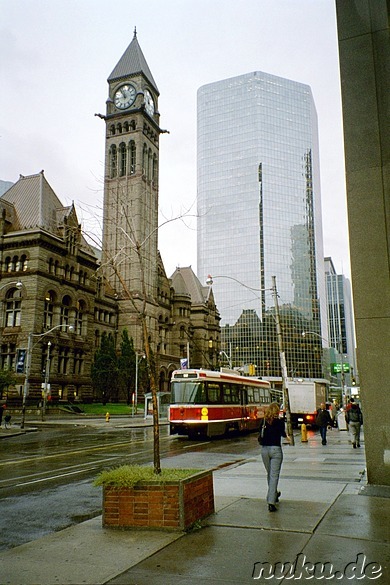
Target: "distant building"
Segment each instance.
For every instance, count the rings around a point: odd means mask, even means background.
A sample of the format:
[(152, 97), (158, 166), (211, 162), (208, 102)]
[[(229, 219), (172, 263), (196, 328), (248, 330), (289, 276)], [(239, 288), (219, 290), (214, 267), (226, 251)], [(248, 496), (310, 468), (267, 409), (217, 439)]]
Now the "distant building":
[[(274, 301), (270, 291), (274, 275), (278, 292), (288, 376), (323, 377), (322, 358), (322, 345), (326, 343), (327, 330), (326, 297), (323, 252), (317, 116), (310, 86), (262, 72), (256, 71), (209, 84), (198, 89), (198, 231), (197, 235), (198, 261), (197, 273), (201, 283), (212, 275), (214, 295), (221, 315), (223, 355), (229, 356), (234, 366), (246, 367), (262, 376), (280, 377), (280, 361), (275, 328)], [(302, 331), (313, 332), (311, 339), (302, 337)]]
[(345, 377), (346, 384), (350, 387), (357, 377), (356, 354), (356, 347), (353, 314), (352, 297), (351, 286), (349, 281), (344, 275), (340, 275), (336, 273), (331, 257), (325, 257), (325, 269), (327, 290), (328, 310), (328, 330), (329, 346), (337, 351), (330, 356), (330, 374), (336, 375), (339, 368), (331, 367), (336, 363), (340, 366), (342, 362), (346, 370)]
[[(27, 349), (29, 334), (33, 334), (28, 402), (34, 404), (40, 401), (46, 366), (50, 361), (50, 387), (53, 400), (92, 400), (94, 396), (90, 373), (95, 351), (99, 348), (103, 334), (111, 334), (118, 347), (122, 333), (126, 329), (136, 352), (144, 352), (142, 332), (133, 301), (140, 308), (145, 300), (149, 340), (155, 363), (160, 391), (167, 391), (172, 371), (180, 367), (182, 358), (189, 358), (191, 367), (210, 367), (215, 364), (220, 342), (219, 315), (211, 289), (200, 283), (190, 267), (177, 269), (171, 279), (167, 277), (157, 245), (157, 232), (159, 159), (158, 155), (159, 117), (157, 106), (158, 91), (135, 35), (131, 43), (109, 77), (109, 96), (105, 121), (106, 158), (103, 245), (101, 252), (91, 247), (83, 235), (74, 204), (64, 207), (42, 172), (29, 176), (21, 176), (0, 198), (0, 321), (1, 367), (15, 369), (19, 349)], [(21, 396), (25, 375), (18, 374), (17, 390)], [(140, 243), (142, 270), (133, 245), (134, 241)]]

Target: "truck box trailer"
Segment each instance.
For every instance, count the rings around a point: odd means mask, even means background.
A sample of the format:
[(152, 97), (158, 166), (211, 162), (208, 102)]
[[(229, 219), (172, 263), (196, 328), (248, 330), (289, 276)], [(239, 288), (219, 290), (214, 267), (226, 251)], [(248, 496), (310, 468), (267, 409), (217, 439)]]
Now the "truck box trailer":
[(327, 387), (325, 383), (314, 381), (289, 381), (288, 388), (292, 425), (296, 427), (303, 423), (307, 425), (314, 425), (318, 409), (321, 403), (326, 403), (327, 397)]

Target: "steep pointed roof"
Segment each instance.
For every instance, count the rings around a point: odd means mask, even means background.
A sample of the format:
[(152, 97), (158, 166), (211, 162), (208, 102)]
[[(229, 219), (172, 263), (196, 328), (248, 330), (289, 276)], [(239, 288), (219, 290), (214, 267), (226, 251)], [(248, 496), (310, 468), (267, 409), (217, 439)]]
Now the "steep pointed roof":
[(143, 74), (159, 95), (159, 91), (150, 70), (142, 51), (138, 42), (137, 35), (135, 29), (133, 38), (130, 44), (111, 73), (108, 78), (108, 82), (127, 77), (133, 76), (137, 74)]
[[(19, 230), (40, 228), (58, 236), (62, 233), (62, 229), (65, 222), (73, 226), (78, 226), (78, 220), (74, 204), (68, 206), (64, 206), (48, 182), (43, 171), (34, 175), (26, 176), (20, 175), (19, 180), (10, 187), (0, 198), (0, 207), (12, 205), (16, 216), (13, 222), (13, 229)], [(93, 254), (92, 248), (85, 239), (82, 234), (80, 244), (83, 249)]]
[(16, 210), (19, 222), (22, 229), (34, 227), (42, 227), (52, 232), (56, 231), (57, 225), (57, 212), (64, 209), (62, 204), (57, 196), (45, 178), (43, 170), (41, 172), (35, 175), (25, 176), (21, 175), (18, 181), (3, 195), (2, 199), (14, 205)]
[(171, 277), (173, 287), (176, 293), (183, 294), (189, 294), (191, 297), (192, 303), (199, 304), (205, 303), (209, 297), (210, 291), (210, 287), (202, 285), (190, 266), (188, 267), (183, 267), (177, 268)]

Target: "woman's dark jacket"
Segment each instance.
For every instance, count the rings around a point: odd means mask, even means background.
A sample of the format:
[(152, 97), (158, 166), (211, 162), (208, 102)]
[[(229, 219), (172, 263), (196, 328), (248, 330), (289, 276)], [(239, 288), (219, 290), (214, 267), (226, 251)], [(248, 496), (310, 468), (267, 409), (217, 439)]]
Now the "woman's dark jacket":
[[(262, 442), (263, 446), (281, 446), (281, 437), (286, 437), (285, 424), (283, 420), (279, 418), (274, 418), (272, 424), (263, 419), (262, 425), (265, 424), (264, 434)], [(260, 431), (261, 433), (261, 426)]]

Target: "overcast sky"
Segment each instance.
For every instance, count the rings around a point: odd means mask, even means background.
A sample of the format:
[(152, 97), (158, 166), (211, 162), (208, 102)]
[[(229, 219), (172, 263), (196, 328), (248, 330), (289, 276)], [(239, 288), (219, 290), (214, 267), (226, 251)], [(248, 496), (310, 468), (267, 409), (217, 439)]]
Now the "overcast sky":
[[(346, 205), (339, 69), (335, 8), (333, 0), (167, 0), (122, 0), (115, 2), (99, 0), (0, 0), (0, 179), (15, 182), (20, 175), (36, 174), (44, 169), (46, 178), (63, 203), (75, 202), (79, 218), (87, 229), (95, 229), (101, 215), (104, 154), (104, 122), (93, 114), (104, 113), (108, 90), (107, 78), (131, 41), (136, 26), (138, 40), (160, 92), (159, 105), (161, 127), (170, 131), (160, 137), (160, 219), (175, 217), (184, 211), (196, 215), (196, 96), (198, 88), (204, 84), (258, 70), (294, 80), (311, 86), (318, 114), (324, 242), (324, 254), (332, 257), (337, 271), (350, 275)], [(189, 219), (160, 228), (159, 245), (168, 276), (179, 266), (192, 266), (196, 272), (196, 218)]]

